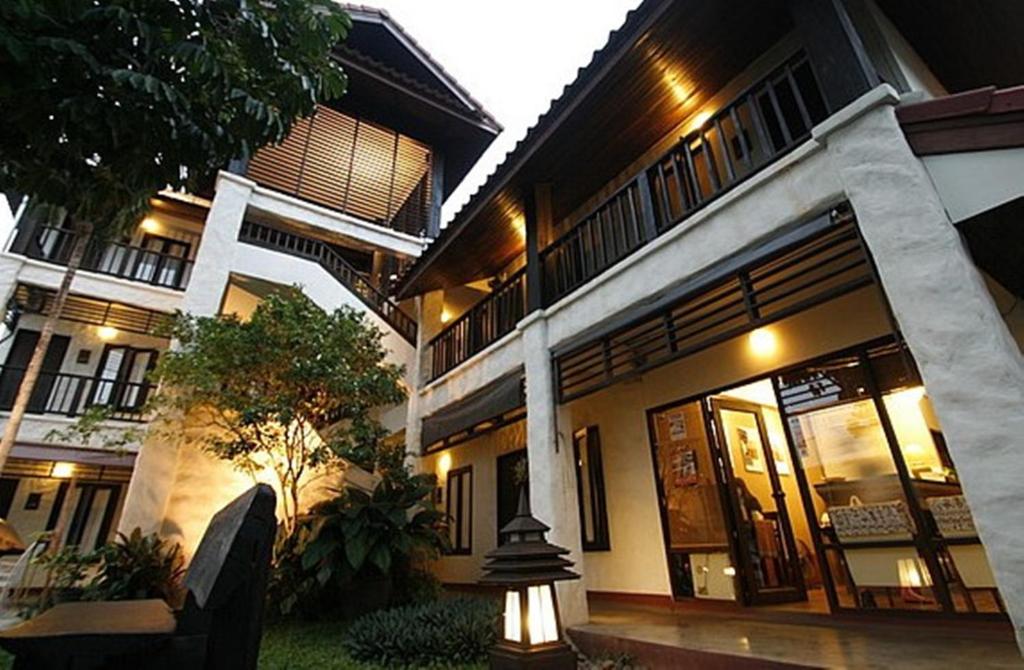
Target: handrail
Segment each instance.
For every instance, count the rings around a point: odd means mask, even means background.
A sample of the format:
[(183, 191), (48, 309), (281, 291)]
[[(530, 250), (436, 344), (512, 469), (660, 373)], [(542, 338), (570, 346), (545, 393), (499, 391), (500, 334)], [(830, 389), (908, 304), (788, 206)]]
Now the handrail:
[[(192, 272), (193, 261), (183, 257), (159, 252), (128, 244), (116, 242), (90, 243), (80, 264), (82, 269), (171, 289), (182, 290), (186, 288)], [(39, 226), (25, 252), (31, 258), (66, 265), (78, 233), (68, 229), (52, 226)]]
[(317, 263), (335, 279), (359, 297), (410, 343), (416, 345), (417, 323), (387, 296), (376, 288), (327, 243), (266, 225), (250, 221), (244, 221), (239, 234), (240, 241), (309, 260)]
[(805, 54), (801, 51), (736, 97), (654, 162), (640, 170), (627, 184), (571, 226), (563, 235), (539, 252), (543, 270), (545, 305), (550, 305), (660, 235), (798, 145), (828, 113)]
[[(146, 401), (156, 386), (147, 382), (136, 382), (68, 373), (42, 371), (39, 376), (29, 402), (27, 412), (33, 414), (59, 414), (70, 417), (77, 417), (93, 406), (104, 406), (111, 408), (111, 418), (126, 421), (144, 421), (143, 412)], [(0, 366), (0, 410), (10, 410), (26, 368), (11, 366)]]
[(430, 378), (434, 379), (455, 367), (514, 329), (516, 324), (526, 315), (526, 267), (512, 274), (489, 294), (476, 303), (457, 319), (447, 326), (430, 341), (432, 367)]

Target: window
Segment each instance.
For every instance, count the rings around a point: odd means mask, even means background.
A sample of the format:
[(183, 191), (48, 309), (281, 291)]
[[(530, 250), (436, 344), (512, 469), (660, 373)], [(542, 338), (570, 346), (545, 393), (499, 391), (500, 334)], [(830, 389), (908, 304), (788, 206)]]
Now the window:
[(591, 426), (575, 432), (573, 442), (576, 467), (579, 513), (583, 551), (610, 550), (610, 545), (599, 434), (597, 426)]
[(446, 512), (449, 524), (450, 554), (457, 555), (469, 555), (473, 552), (471, 548), (472, 520), (472, 466), (468, 466), (449, 471), (447, 478), (446, 501)]
[(129, 346), (107, 345), (97, 369), (91, 402), (96, 405), (110, 405), (120, 410), (133, 411), (140, 410), (145, 403), (149, 388), (144, 376), (156, 365), (157, 352), (150, 349), (137, 349)]

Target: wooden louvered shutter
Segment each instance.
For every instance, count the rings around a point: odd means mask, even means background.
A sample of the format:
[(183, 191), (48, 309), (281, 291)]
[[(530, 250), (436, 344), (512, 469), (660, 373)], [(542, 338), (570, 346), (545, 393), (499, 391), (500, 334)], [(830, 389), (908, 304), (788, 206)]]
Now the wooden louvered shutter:
[(297, 194), (303, 198), (339, 210), (344, 208), (348, 174), (352, 157), (357, 124), (355, 119), (326, 107), (320, 107), (313, 119), (302, 177)]
[(293, 129), (281, 144), (265, 146), (256, 152), (249, 162), (247, 176), (260, 184), (292, 194), (297, 194), (301, 175), (304, 156), (311, 126), (311, 119), (300, 119), (293, 125)]

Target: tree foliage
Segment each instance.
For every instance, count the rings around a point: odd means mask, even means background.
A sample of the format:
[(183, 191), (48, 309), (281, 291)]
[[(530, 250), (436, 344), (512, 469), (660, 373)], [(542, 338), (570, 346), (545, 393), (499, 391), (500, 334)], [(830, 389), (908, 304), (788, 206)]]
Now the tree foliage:
[(214, 171), (268, 143), (283, 140), (296, 118), (312, 115), (316, 103), (344, 93), (346, 77), (328, 53), (350, 30), (350, 19), (333, 0), (276, 0), (269, 2), (226, 0), (4, 0), (0, 5), (0, 104), (4, 121), (0, 126), (0, 190), (28, 195), (34, 200), (62, 207), (72, 219), (121, 229), (135, 222), (152, 195), (166, 186), (193, 190)]
[[(395, 405), (405, 399), (401, 368), (387, 361), (379, 330), (367, 321), (363, 313), (346, 307), (327, 313), (298, 290), (268, 296), (246, 322), (234, 317), (177, 316), (170, 332), (178, 345), (162, 357), (154, 372), (161, 389), (154, 400), (157, 412), (203, 422), (202, 448), (248, 472), (273, 469), (285, 494), (286, 530), (289, 534), (295, 529), (303, 480), (318, 468), (335, 465), (354, 454), (391, 453), (378, 448), (385, 433), (374, 415), (377, 408)], [(360, 464), (373, 469), (374, 462)]]

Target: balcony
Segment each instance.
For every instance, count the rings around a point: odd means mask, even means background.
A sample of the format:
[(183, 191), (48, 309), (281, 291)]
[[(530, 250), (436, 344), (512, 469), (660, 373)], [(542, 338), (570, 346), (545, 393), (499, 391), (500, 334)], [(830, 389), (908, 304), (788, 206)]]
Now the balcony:
[(474, 355), (513, 330), (526, 313), (526, 273), (524, 268), (514, 273), (484, 298), (450, 324), (429, 343), (432, 363), (431, 380), (458, 366)]
[[(145, 403), (155, 386), (146, 382), (133, 382), (66, 373), (41, 372), (30, 400), (27, 411), (31, 414), (49, 414), (75, 418), (96, 405), (111, 408), (111, 418), (124, 421), (144, 421), (143, 411)], [(26, 368), (6, 366), (0, 366), (0, 410), (10, 411)]]
[(433, 156), (430, 147), (387, 128), (320, 106), (313, 118), (300, 120), (281, 144), (262, 148), (248, 163), (246, 176), (260, 184), (381, 226), (417, 236), (427, 231), (435, 210), (433, 194)]
[[(160, 287), (182, 291), (186, 288), (192, 272), (193, 262), (187, 258), (191, 245), (153, 236), (153, 240), (162, 250), (121, 243), (89, 244), (82, 261), (81, 269)], [(62, 265), (67, 265), (77, 234), (67, 229), (50, 226), (40, 226), (35, 229), (33, 238), (25, 249), (25, 255), (32, 258)]]
[(573, 225), (563, 236), (541, 251), (545, 305), (553, 304), (653, 239), (660, 236), (808, 139), (812, 127), (826, 118), (828, 112), (806, 57), (799, 53), (683, 137), (672, 149), (634, 177), (627, 185)]

